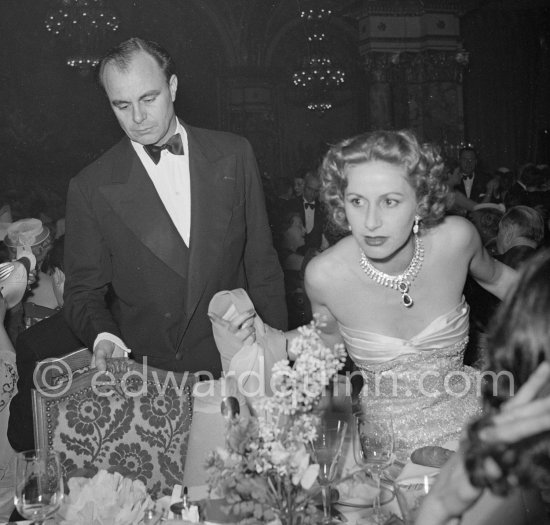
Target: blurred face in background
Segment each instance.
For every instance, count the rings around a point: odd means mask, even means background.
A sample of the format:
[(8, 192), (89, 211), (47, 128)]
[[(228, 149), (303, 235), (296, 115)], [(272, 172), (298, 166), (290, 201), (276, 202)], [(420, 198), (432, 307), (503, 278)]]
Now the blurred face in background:
[(304, 189), (304, 179), (300, 177), (296, 177), (293, 182), (293, 186), (294, 194), (299, 197), (303, 195)]
[(284, 243), (288, 249), (294, 251), (305, 244), (305, 238), (306, 232), (305, 227), (301, 219), (298, 215), (292, 216), (291, 222), (289, 228), (285, 232), (283, 237)]
[(461, 170), (463, 174), (469, 175), (473, 173), (475, 169), (477, 162), (476, 153), (471, 150), (466, 150), (461, 153), (459, 161)]
[(307, 177), (305, 181), (304, 192), (304, 197), (308, 202), (312, 202), (319, 197), (320, 189), (321, 185), (321, 181), (313, 177)]

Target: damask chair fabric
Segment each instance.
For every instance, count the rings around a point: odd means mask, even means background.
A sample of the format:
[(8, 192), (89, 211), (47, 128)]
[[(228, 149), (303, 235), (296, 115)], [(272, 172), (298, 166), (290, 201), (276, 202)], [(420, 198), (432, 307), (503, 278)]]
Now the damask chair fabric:
[(174, 485), (181, 482), (185, 463), (192, 413), (192, 389), (196, 379), (195, 375), (164, 371), (125, 359), (110, 359), (106, 374), (90, 368), (91, 353), (85, 348), (62, 358), (43, 361), (37, 364), (34, 377), (36, 390), (33, 391), (34, 428), (36, 447), (52, 448), (60, 453), (64, 471), (67, 477), (85, 474), (91, 476), (101, 469), (116, 471), (131, 478), (142, 480), (153, 497), (170, 494)]

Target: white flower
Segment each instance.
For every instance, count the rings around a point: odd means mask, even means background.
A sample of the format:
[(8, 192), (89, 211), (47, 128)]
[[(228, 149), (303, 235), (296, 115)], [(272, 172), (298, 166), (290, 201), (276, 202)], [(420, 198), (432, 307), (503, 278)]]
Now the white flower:
[(278, 465), (286, 461), (289, 456), (289, 452), (285, 448), (280, 442), (275, 442), (271, 448), (271, 461), (273, 465)]
[(93, 516), (94, 525), (129, 525), (140, 522), (146, 509), (153, 507), (153, 503), (146, 491), (145, 485), (139, 480), (132, 480), (125, 478), (118, 473), (111, 474), (104, 470), (100, 470), (93, 478), (71, 478), (68, 483), (69, 489), (69, 495), (65, 500), (59, 513), (62, 518), (61, 525), (86, 525), (90, 523), (90, 517)]

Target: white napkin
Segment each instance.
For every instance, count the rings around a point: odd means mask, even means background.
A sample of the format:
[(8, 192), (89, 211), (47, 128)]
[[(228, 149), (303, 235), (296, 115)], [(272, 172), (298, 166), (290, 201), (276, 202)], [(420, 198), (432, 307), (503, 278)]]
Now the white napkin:
[[(225, 447), (225, 421), (221, 413), (221, 402), (224, 397), (231, 396), (238, 398), (242, 417), (246, 417), (250, 414), (245, 397), (251, 401), (258, 396), (272, 393), (269, 385), (273, 363), (286, 358), (286, 339), (283, 333), (268, 326), (256, 315), (254, 322), (257, 339), (256, 343), (244, 346), (236, 336), (216, 323), (212, 323), (214, 337), (219, 350), (223, 369), (226, 377), (219, 380), (204, 381), (196, 384), (193, 390), (194, 406), (183, 479), (184, 485), (190, 486), (205, 485), (207, 481), (204, 465), (207, 454), (218, 447)], [(240, 313), (254, 309), (252, 302), (243, 288), (231, 291), (223, 291), (216, 294), (210, 302), (209, 313), (213, 312), (226, 320), (231, 320)]]
[[(256, 342), (250, 345), (245, 345), (233, 334), (216, 323), (212, 324), (214, 338), (220, 354), (223, 369), (226, 375), (234, 374), (240, 388), (244, 395), (252, 398), (263, 394), (271, 395), (272, 391), (270, 387), (271, 371), (274, 364), (279, 361), (287, 358), (286, 347), (286, 339), (283, 332), (272, 328), (265, 324), (256, 313), (254, 320), (254, 326), (256, 334)], [(254, 310), (254, 306), (244, 288), (230, 291), (222, 291), (215, 294), (209, 305), (209, 313), (214, 313), (223, 318), (230, 321), (245, 311)]]
[(0, 281), (0, 290), (7, 303), (7, 308), (10, 309), (17, 305), (22, 299), (26, 291), (28, 280), (28, 275), (27, 270), (24, 264), (18, 261), (14, 261), (11, 263), (5, 263), (14, 265), (13, 269), (8, 277)]

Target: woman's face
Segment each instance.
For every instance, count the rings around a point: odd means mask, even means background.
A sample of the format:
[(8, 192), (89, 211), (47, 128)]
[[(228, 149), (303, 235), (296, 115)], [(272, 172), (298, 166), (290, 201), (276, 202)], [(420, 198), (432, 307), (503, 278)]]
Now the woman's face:
[(405, 167), (391, 164), (381, 161), (374, 161), (347, 167), (348, 184), (344, 196), (344, 207), (348, 223), (350, 224), (352, 235), (370, 260), (379, 260), (390, 258), (407, 243), (410, 237), (417, 209), (417, 201), (414, 189), (409, 182)]
[(293, 186), (295, 195), (297, 196), (301, 196), (303, 195), (304, 187), (304, 179), (299, 177), (298, 177), (294, 179), (294, 181)]
[(305, 243), (305, 237), (306, 231), (302, 221), (300, 217), (294, 216), (292, 219), (290, 226), (287, 230), (284, 235), (286, 242), (289, 247), (294, 250), (304, 245)]
[(462, 175), (459, 168), (458, 167), (453, 170), (449, 171), (448, 177), (448, 181), (450, 189), (452, 190), (461, 183), (462, 179)]

